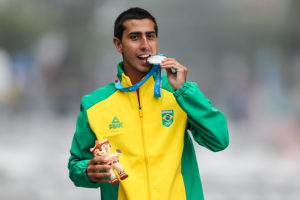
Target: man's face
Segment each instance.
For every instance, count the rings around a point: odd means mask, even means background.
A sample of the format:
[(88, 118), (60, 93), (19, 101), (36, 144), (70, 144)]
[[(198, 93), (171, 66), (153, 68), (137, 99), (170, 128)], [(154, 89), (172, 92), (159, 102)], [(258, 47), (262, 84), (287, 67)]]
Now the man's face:
[(124, 65), (124, 69), (127, 74), (134, 75), (145, 75), (151, 69), (151, 65), (147, 62), (147, 58), (151, 55), (157, 55), (157, 35), (156, 35), (154, 22), (150, 19), (137, 19), (127, 20), (123, 23), (124, 29), (121, 42), (118, 38), (114, 38), (114, 42), (118, 51), (122, 53)]

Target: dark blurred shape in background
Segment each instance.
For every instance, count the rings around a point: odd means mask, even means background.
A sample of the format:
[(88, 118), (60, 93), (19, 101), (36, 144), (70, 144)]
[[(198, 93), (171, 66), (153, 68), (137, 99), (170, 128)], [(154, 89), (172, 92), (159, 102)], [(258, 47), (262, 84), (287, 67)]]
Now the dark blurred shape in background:
[(230, 132), (230, 145), (226, 151), (215, 154), (197, 146), (197, 154), (206, 198), (210, 200), (275, 200), (280, 199), (289, 200), (300, 199), (300, 28), (300, 0), (226, 0), (220, 1), (198, 0), (184, 1), (174, 0), (141, 2), (132, 0), (88, 0), (0, 0), (0, 186), (0, 199), (99, 199), (99, 191), (74, 187), (68, 179), (67, 162), (71, 142), (82, 96), (114, 80), (116, 72), (116, 64), (122, 59), (112, 44), (114, 20), (120, 12), (130, 7), (139, 6), (148, 10), (157, 18), (159, 30), (159, 50), (170, 57), (174, 57), (189, 68), (188, 79), (197, 83), (209, 99), (227, 116)]

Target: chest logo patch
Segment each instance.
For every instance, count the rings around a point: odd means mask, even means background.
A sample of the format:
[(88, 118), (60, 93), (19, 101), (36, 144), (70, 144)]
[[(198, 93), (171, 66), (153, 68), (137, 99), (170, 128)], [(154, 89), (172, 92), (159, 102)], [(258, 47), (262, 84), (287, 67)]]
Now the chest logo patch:
[(111, 123), (110, 125), (109, 123), (109, 129), (123, 128), (123, 123), (120, 122), (117, 118), (118, 117), (114, 117), (114, 118)]
[(161, 110), (162, 124), (162, 125), (166, 127), (170, 127), (172, 124), (174, 120), (174, 110)]

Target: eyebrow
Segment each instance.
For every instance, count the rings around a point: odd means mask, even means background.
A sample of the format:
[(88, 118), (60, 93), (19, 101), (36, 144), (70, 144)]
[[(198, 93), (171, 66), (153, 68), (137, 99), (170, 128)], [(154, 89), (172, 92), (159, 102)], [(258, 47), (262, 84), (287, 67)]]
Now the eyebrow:
[[(133, 35), (131, 34), (140, 35), (143, 33), (141, 32), (131, 32), (127, 35)], [(152, 33), (156, 34), (156, 32), (154, 31), (148, 31), (150, 32), (146, 32), (146, 34), (152, 34)]]

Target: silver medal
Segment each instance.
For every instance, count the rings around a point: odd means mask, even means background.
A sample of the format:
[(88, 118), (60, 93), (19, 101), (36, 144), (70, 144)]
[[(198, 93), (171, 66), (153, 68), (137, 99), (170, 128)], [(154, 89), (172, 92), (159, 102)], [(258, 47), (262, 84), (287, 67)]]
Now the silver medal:
[(155, 56), (150, 56), (147, 61), (148, 61), (148, 63), (156, 65), (160, 65), (162, 61), (163, 60), (167, 57), (159, 55), (153, 55)]

